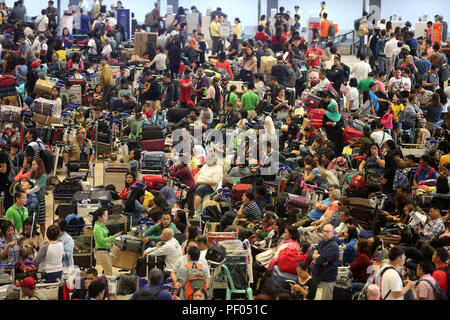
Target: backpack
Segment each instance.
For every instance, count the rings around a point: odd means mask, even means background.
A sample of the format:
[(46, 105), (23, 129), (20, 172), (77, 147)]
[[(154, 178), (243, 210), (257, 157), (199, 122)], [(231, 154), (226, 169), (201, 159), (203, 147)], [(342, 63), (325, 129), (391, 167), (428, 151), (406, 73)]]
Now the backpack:
[[(432, 167), (431, 166), (428, 174), (428, 179), (432, 179), (432, 174), (434, 173), (435, 169)], [(422, 166), (419, 166), (418, 170), (417, 170), (416, 174), (417, 178), (419, 176), (422, 169)]]
[(137, 300), (158, 300), (156, 299), (158, 295), (162, 290), (161, 288), (158, 288), (152, 292), (150, 292), (145, 288), (141, 288), (136, 299)]
[(354, 22), (354, 31), (358, 32), (360, 27), (360, 19), (355, 19)]
[(363, 176), (358, 174), (354, 174), (356, 175), (352, 176), (351, 180), (348, 188), (350, 192), (354, 191), (358, 189), (362, 189), (366, 187), (366, 185), (365, 180)]
[[(419, 282), (419, 283), (423, 281), (427, 282), (432, 288), (434, 293), (435, 299), (436, 300), (448, 300), (448, 297), (443, 291), (438, 284), (436, 287), (430, 280), (424, 279)], [(444, 268), (439, 268), (442, 269)]]
[(328, 32), (328, 36), (330, 37), (334, 37), (336, 33), (336, 30), (332, 22), (330, 22), (330, 24)]
[(327, 181), (327, 185), (330, 186), (339, 187), (339, 182), (336, 176), (333, 172), (329, 170), (325, 170)]
[(445, 267), (438, 268), (434, 271), (439, 270), (444, 271), (446, 273), (447, 279), (447, 292), (445, 293), (447, 296), (448, 298), (450, 295), (450, 267), (447, 266)]
[(360, 23), (358, 30), (358, 35), (360, 36), (364, 36), (368, 34), (368, 27), (367, 23), (362, 23), (362, 24)]
[(66, 230), (69, 235), (73, 236), (77, 236), (81, 235), (82, 232), (85, 225), (84, 220), (84, 219), (76, 214), (69, 214), (65, 219), (67, 223), (67, 228)]
[(7, 179), (11, 182), (14, 182), (14, 179), (17, 174), (17, 170), (12, 161), (10, 157), (8, 155), (9, 167), (10, 167)]
[(200, 264), (196, 265), (195, 262), (193, 265), (189, 264), (185, 265), (187, 269), (187, 280), (184, 286), (186, 298), (188, 300), (193, 300), (193, 295), (195, 291), (202, 288), (206, 290), (207, 289), (206, 285), (206, 281), (201, 268), (202, 268), (202, 264)]
[(367, 170), (365, 179), (366, 187), (373, 189), (379, 189), (381, 184), (380, 182), (380, 178), (383, 176), (376, 170), (368, 169), (370, 170)]
[(397, 169), (395, 174), (393, 186), (393, 190), (396, 191), (398, 187), (402, 186), (403, 185), (408, 185), (409, 183), (408, 174), (402, 169)]
[(406, 119), (404, 109), (402, 110), (398, 113), (398, 121), (401, 122), (405, 122)]

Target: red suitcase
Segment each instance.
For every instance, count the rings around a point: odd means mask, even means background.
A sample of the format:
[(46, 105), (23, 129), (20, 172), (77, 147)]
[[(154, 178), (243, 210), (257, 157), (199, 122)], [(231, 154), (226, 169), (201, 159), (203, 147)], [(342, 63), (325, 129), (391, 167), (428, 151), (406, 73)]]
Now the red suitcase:
[(145, 140), (141, 140), (140, 142), (144, 151), (163, 151), (165, 148), (165, 139), (163, 138), (164, 139)]
[(236, 200), (242, 200), (242, 197), (244, 193), (248, 190), (252, 188), (252, 185), (248, 184), (237, 184), (233, 186), (231, 192), (231, 197)]
[(8, 75), (1, 75), (0, 78), (0, 87), (6, 87), (15, 86), (16, 84), (16, 79), (14, 76)]
[(310, 122), (314, 125), (315, 129), (321, 128), (323, 124), (323, 117), (326, 112), (324, 109), (318, 108), (314, 108), (316, 109), (313, 109), (309, 112), (308, 117), (310, 118)]
[(362, 132), (356, 129), (351, 126), (346, 126), (343, 133), (344, 143), (344, 145), (347, 145), (352, 138), (356, 137), (363, 138)]
[(161, 190), (165, 185), (166, 187), (167, 182), (165, 179), (159, 176), (151, 175), (145, 175), (147, 176), (143, 176), (141, 182), (146, 185), (148, 189), (153, 190)]

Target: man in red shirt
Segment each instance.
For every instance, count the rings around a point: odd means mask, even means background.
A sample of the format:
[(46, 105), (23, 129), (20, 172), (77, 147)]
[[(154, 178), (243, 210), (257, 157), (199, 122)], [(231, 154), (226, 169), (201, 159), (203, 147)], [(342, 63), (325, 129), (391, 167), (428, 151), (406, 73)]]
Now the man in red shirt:
[(449, 256), (447, 249), (441, 248), (439, 248), (434, 251), (432, 258), (432, 261), (434, 264), (436, 268), (432, 275), (433, 277), (437, 282), (444, 293), (447, 293), (448, 287), (448, 282), (447, 275), (446, 271), (445, 271), (440, 268), (448, 268), (446, 264), (447, 260), (448, 260)]
[(194, 103), (191, 98), (193, 90), (193, 85), (191, 75), (191, 71), (189, 70), (185, 70), (184, 76), (185, 77), (180, 80), (180, 87), (181, 91), (180, 96), (180, 102), (183, 107), (186, 108), (194, 106)]
[(321, 62), (321, 58), (323, 59), (327, 58), (326, 57), (323, 51), (323, 50), (317, 47), (317, 39), (314, 39), (311, 44), (311, 48), (309, 48), (306, 52), (305, 57), (308, 62), (308, 68), (313, 67), (320, 67)]

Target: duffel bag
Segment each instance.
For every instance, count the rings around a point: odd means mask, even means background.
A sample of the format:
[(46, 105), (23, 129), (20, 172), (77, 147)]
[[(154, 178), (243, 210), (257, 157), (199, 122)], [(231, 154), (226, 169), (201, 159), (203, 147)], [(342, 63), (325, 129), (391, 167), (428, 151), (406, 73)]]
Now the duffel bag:
[(205, 257), (207, 261), (213, 261), (211, 262), (221, 263), (226, 257), (226, 249), (222, 246), (214, 245), (209, 248), (208, 249)]
[(75, 193), (72, 199), (72, 204), (82, 203), (80, 202), (86, 201), (92, 204), (94, 204), (100, 202), (101, 206), (108, 206), (112, 201), (112, 191), (102, 190), (100, 191), (79, 191)]
[(295, 213), (301, 210), (303, 211), (308, 210), (310, 202), (307, 198), (298, 195), (290, 194), (287, 196), (286, 208), (289, 213)]
[(6, 87), (15, 86), (16, 84), (16, 78), (14, 76), (8, 75), (3, 75), (1, 76), (0, 77), (0, 87)]
[(159, 190), (163, 188), (163, 187), (167, 185), (167, 181), (163, 178), (159, 176), (151, 175), (147, 175), (143, 177), (142, 178), (141, 182), (146, 185), (149, 190)]
[(281, 250), (278, 256), (277, 263), (281, 271), (286, 272), (292, 274), (296, 274), (296, 270), (297, 264), (301, 261), (307, 260), (306, 259), (308, 254), (304, 254), (299, 250), (293, 247), (289, 246), (284, 249)]
[(352, 287), (350, 286), (348, 282), (344, 281), (336, 281), (336, 283), (333, 290), (333, 300), (352, 300), (354, 291)]
[(54, 191), (55, 194), (74, 194), (79, 191), (83, 190), (81, 182), (82, 178), (80, 177), (76, 177), (74, 178), (67, 178), (65, 179), (60, 183), (55, 186)]
[(237, 184), (233, 186), (231, 192), (231, 197), (236, 200), (242, 200), (242, 197), (244, 193), (248, 190), (252, 188), (252, 185), (248, 184)]

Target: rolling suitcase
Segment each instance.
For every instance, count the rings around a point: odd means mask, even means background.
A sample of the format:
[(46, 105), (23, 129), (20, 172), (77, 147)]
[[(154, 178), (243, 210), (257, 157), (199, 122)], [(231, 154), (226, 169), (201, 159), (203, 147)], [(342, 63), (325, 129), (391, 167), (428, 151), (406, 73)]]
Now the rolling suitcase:
[(141, 182), (146, 185), (149, 190), (161, 190), (165, 185), (166, 187), (167, 181), (163, 178), (158, 176), (152, 175), (147, 175), (143, 177), (142, 178)]
[(166, 265), (165, 260), (165, 256), (160, 256), (148, 255), (148, 254), (144, 257), (142, 257), (137, 260), (136, 267), (136, 275), (140, 277), (147, 277), (150, 270), (156, 268), (161, 269), (159, 270), (164, 271)]
[(237, 184), (233, 186), (231, 192), (231, 197), (236, 200), (242, 200), (242, 197), (244, 193), (248, 190), (252, 188), (252, 185), (248, 184)]
[(145, 126), (142, 128), (141, 137), (142, 135), (142, 140), (150, 140), (163, 139), (164, 137), (163, 129), (159, 127), (155, 126)]
[(153, 140), (144, 140), (140, 141), (142, 146), (142, 150), (147, 151), (163, 151), (165, 148), (165, 139), (155, 139)]
[(370, 227), (375, 216), (374, 208), (370, 205), (370, 200), (366, 198), (349, 197), (348, 199), (350, 202), (349, 208), (351, 213), (350, 215), (355, 219), (358, 224), (366, 230), (370, 230)]
[(178, 123), (180, 121), (189, 114), (189, 109), (187, 108), (181, 108), (175, 107), (177, 108), (172, 108), (167, 110), (166, 118), (168, 122), (174, 123)]

